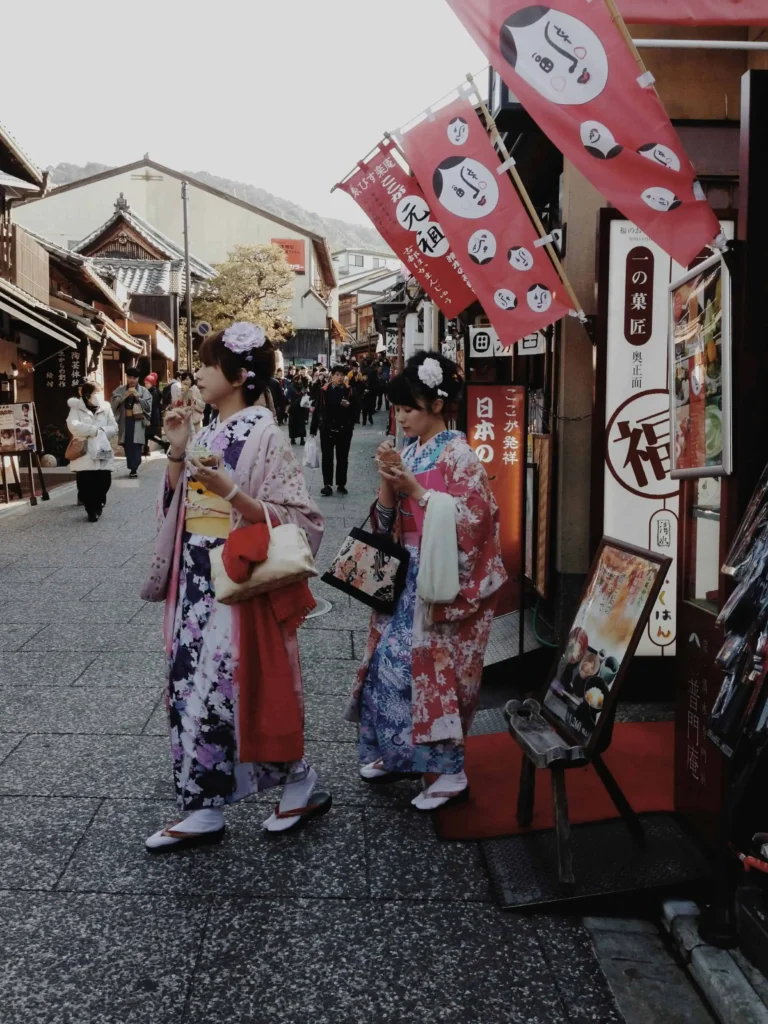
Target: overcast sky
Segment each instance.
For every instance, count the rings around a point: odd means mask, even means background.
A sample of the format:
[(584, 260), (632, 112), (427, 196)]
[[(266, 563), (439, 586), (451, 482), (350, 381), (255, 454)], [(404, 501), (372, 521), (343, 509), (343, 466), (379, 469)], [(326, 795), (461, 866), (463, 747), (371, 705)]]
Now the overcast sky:
[(387, 131), (402, 125), (486, 63), (444, 0), (129, 0), (39, 0), (34, 5), (8, 4), (3, 11), (3, 90), (0, 119), (38, 165), (95, 161), (114, 166), (136, 160), (147, 151), (153, 159), (178, 169), (203, 170), (256, 185), (323, 215), (367, 222), (348, 195), (328, 191)]

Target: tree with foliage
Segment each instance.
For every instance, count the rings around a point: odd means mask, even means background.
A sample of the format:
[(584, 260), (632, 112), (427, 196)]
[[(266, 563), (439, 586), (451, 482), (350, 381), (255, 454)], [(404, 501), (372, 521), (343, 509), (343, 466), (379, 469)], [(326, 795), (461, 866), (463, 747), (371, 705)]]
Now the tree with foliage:
[(282, 249), (276, 245), (236, 245), (229, 254), (226, 261), (216, 266), (216, 277), (205, 283), (193, 301), (193, 317), (196, 322), (205, 321), (210, 323), (214, 332), (218, 332), (236, 321), (248, 321), (260, 325), (271, 342), (283, 341), (292, 334), (294, 329), (289, 314), (289, 310), (295, 287), (295, 276)]

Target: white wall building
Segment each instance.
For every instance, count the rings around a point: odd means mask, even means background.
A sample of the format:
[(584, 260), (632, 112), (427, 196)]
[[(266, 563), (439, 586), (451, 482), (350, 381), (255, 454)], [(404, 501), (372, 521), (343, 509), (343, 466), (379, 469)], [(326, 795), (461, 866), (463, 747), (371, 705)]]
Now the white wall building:
[[(223, 262), (235, 244), (268, 244), (279, 241), (296, 272), (296, 289), (290, 312), (297, 331), (297, 338), (309, 343), (315, 332), (327, 332), (330, 318), (338, 318), (338, 300), (335, 271), (329, 246), (325, 238), (197, 180), (193, 177), (145, 159), (55, 188), (44, 197), (16, 207), (15, 218), (20, 224), (44, 235), (64, 248), (71, 248), (91, 233), (112, 215), (118, 195), (122, 193), (133, 211), (178, 244), (183, 245), (183, 214), (181, 198), (181, 181), (189, 181), (189, 248), (200, 259), (211, 265)], [(289, 341), (285, 354), (291, 355)]]
[(399, 258), (389, 250), (347, 249), (333, 251), (333, 261), (337, 276), (339, 280), (351, 276), (374, 270), (384, 269), (397, 270), (401, 262)]

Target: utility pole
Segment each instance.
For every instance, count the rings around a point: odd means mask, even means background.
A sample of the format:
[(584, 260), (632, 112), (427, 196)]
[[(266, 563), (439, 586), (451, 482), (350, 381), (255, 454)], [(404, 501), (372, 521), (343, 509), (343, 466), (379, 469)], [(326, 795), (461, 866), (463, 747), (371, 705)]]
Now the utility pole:
[(185, 267), (186, 329), (187, 357), (187, 369), (193, 373), (193, 346), (192, 335), (191, 284), (189, 248), (188, 221), (188, 208), (189, 194), (188, 183), (184, 180), (181, 192), (183, 208), (183, 220)]

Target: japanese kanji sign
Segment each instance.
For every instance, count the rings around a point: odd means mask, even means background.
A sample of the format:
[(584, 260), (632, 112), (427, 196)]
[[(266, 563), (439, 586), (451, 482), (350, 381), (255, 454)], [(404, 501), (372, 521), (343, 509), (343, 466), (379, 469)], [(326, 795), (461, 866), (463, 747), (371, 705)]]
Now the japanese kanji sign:
[(382, 143), (374, 156), (359, 165), (359, 170), (338, 187), (350, 194), (412, 274), (448, 318), (455, 317), (474, 301), (475, 297), (458, 261), (450, 251), (450, 246), (416, 179), (408, 174), (392, 155), (393, 143)]
[(447, 0), (450, 5), (515, 96), (553, 142), (609, 201), (685, 267), (719, 234), (719, 226), (680, 141), (654, 89), (641, 81), (637, 64), (603, 0), (555, 0), (555, 6), (532, 4), (527, 0)]
[(493, 493), (500, 510), (500, 536), (502, 556), (509, 578), (502, 592), (496, 615), (518, 609), (522, 574), (523, 491), (525, 456), (525, 389), (519, 386), (499, 385), (470, 385), (468, 386), (467, 411), (468, 441), (487, 471)]
[[(460, 97), (402, 136), (402, 147), (432, 206), (440, 211), (441, 222), (454, 253), (461, 262), (475, 293), (505, 347), (559, 319), (573, 307), (545, 249), (537, 245), (540, 237), (511, 181), (505, 172), (483, 126), (468, 99)], [(463, 127), (459, 136), (454, 130), (457, 124)]]

